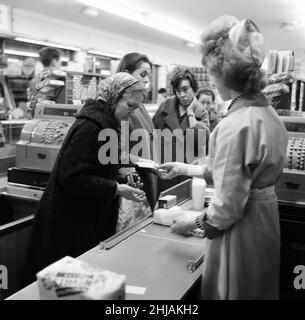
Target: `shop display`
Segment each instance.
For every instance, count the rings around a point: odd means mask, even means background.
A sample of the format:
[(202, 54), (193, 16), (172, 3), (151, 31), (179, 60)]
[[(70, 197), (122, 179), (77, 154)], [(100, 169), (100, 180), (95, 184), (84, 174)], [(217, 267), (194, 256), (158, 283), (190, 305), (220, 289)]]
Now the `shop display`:
[(40, 78), (41, 79), (36, 86), (37, 90), (31, 98), (31, 108), (34, 110), (37, 103), (67, 104), (72, 104), (81, 105), (86, 100), (90, 98), (94, 99), (96, 97), (98, 82), (105, 77), (103, 75), (97, 74), (74, 72), (66, 72), (59, 70), (52, 71), (46, 71), (41, 73)]
[(284, 51), (270, 50), (268, 54), (268, 63), (267, 74), (272, 74), (283, 73), (291, 71), (293, 71), (295, 66), (295, 55), (294, 51)]
[(83, 79), (83, 76), (79, 75), (74, 75), (72, 78), (72, 98), (73, 104), (83, 103), (86, 99), (95, 99), (95, 98), (97, 94), (97, 86), (98, 84), (97, 77), (93, 77), (89, 80)]

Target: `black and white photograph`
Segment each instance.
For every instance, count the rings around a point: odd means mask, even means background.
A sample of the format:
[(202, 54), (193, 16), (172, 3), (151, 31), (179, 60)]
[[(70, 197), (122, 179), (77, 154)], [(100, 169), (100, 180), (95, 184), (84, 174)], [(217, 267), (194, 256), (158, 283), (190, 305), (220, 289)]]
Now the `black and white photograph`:
[(297, 0), (0, 0), (0, 303), (24, 300), (104, 300), (100, 315), (110, 318), (190, 317), (203, 316), (205, 303), (216, 300), (285, 301), (305, 300), (305, 1)]

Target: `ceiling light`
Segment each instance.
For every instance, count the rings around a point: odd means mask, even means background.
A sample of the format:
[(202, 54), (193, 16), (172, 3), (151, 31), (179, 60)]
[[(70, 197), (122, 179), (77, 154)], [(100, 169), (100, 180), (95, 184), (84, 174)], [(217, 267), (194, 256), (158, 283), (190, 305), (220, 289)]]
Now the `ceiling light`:
[(105, 11), (109, 13), (114, 14), (127, 19), (135, 21), (141, 20), (143, 16), (144, 15), (140, 13), (126, 7), (117, 4), (112, 1), (106, 0), (108, 1), (102, 0), (77, 0), (80, 2), (86, 5)]
[(292, 23), (285, 22), (281, 23), (279, 27), (280, 29), (281, 30), (287, 32), (292, 32), (297, 30), (297, 25), (296, 27), (295, 23)]
[(18, 41), (24, 42), (41, 45), (46, 46), (54, 47), (64, 49), (75, 51), (80, 51), (81, 49), (77, 47), (70, 46), (53, 43), (44, 41), (29, 39), (24, 38), (20, 37), (16, 37), (15, 40)]
[(15, 55), (20, 56), (35, 57), (39, 57), (39, 54), (35, 52), (24, 51), (18, 50), (8, 49), (4, 49), (4, 54)]
[(188, 41), (186, 43), (185, 41), (185, 46), (189, 48), (195, 48), (196, 47), (196, 43)]
[(86, 6), (87, 7), (83, 7), (80, 12), (84, 15), (88, 16), (89, 17), (97, 17), (99, 15), (99, 11), (96, 9), (95, 8)]
[(77, 0), (82, 3), (99, 9), (107, 12), (139, 23), (162, 32), (193, 42), (200, 43), (199, 32), (189, 30), (189, 28), (176, 21), (170, 21), (170, 19), (161, 18), (155, 15), (151, 14), (144, 13), (130, 8), (126, 6), (126, 2), (117, 2), (106, 0)]
[(12, 58), (8, 58), (7, 61), (9, 63), (18, 63), (21, 61), (18, 59)]
[(100, 51), (96, 50), (88, 50), (87, 53), (91, 54), (98, 55), (111, 58), (116, 58), (121, 59), (121, 56), (120, 56), (113, 54)]

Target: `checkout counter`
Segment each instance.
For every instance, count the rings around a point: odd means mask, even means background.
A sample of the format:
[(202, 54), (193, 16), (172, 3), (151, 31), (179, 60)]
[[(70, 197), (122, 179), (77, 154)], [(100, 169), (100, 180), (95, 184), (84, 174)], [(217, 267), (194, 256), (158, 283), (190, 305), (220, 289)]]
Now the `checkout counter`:
[[(126, 300), (172, 300), (187, 299), (196, 296), (199, 288), (205, 249), (205, 239), (195, 234), (189, 237), (171, 233), (169, 228), (163, 225), (157, 224), (155, 219), (149, 217), (140, 221), (133, 226), (126, 229), (103, 242), (98, 246), (77, 258), (95, 267), (100, 267), (127, 276)], [(177, 205), (182, 211), (186, 209), (190, 210), (191, 179), (163, 192), (160, 196), (177, 195)], [(39, 299), (39, 295), (37, 281), (7, 299), (11, 300), (34, 300)]]
[[(142, 289), (137, 291), (127, 291), (126, 299), (184, 299), (191, 296), (196, 297), (199, 286), (205, 249), (205, 239), (196, 236), (186, 237), (171, 233), (168, 227), (153, 223), (154, 218), (150, 217), (119, 233), (82, 255), (78, 258), (93, 266), (101, 267), (127, 276), (127, 285)], [(300, 293), (293, 289), (294, 269), (296, 265), (304, 264), (305, 258), (305, 124), (305, 118), (297, 117), (281, 117), (289, 132), (289, 144), (287, 152), (288, 159), (287, 165), (276, 186), (279, 201), (282, 243), (281, 266), (281, 298), (296, 299), (300, 298)], [(58, 130), (66, 133), (73, 120), (66, 127), (62, 123), (51, 124), (53, 120), (41, 119), (36, 126), (29, 124), (23, 133), (19, 147), (19, 167), (15, 169), (9, 183), (12, 188), (7, 191), (7, 195), (26, 198), (38, 201), (40, 197), (27, 189), (43, 191), (44, 183), (47, 176), (41, 176), (42, 172), (47, 175), (53, 163), (60, 146), (60, 138), (53, 139)], [(177, 203), (182, 209), (189, 204), (191, 180), (187, 180), (163, 192), (160, 196), (171, 195), (177, 196)], [(7, 298), (12, 300), (29, 299), (40, 299), (36, 282)], [(29, 176), (25, 171), (32, 172)], [(41, 138), (35, 138), (36, 133)]]

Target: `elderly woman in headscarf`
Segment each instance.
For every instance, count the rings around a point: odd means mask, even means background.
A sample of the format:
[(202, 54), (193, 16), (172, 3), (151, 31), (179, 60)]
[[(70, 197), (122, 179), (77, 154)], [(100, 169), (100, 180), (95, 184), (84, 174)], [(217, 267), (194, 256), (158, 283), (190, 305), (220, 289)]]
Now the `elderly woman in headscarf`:
[(287, 135), (284, 125), (261, 91), (266, 84), (263, 72), (260, 68), (264, 58), (263, 36), (256, 25), (250, 20), (238, 21), (235, 17), (222, 16), (207, 27), (202, 36), (203, 57), (202, 61), (210, 73), (223, 100), (232, 100), (226, 117), (216, 127), (210, 136), (209, 155), (205, 166), (193, 166), (175, 163), (162, 165), (161, 169), (166, 169), (165, 178), (171, 178), (178, 174), (203, 177), (214, 183), (215, 191), (208, 208), (194, 219), (177, 219), (172, 226), (172, 231), (182, 233), (198, 228), (203, 230), (208, 239), (203, 268), (202, 287), (202, 299), (277, 299), (279, 295), (280, 239), (279, 211), (274, 185), (279, 177), (286, 162)]
[(78, 115), (63, 144), (59, 154), (47, 187), (40, 202), (35, 218), (31, 241), (28, 253), (27, 266), (27, 279), (32, 281), (36, 272), (57, 260), (67, 255), (76, 257), (95, 246), (101, 241), (113, 235), (116, 230), (120, 197), (139, 202), (145, 201), (145, 193), (140, 189), (115, 182), (118, 175), (118, 163), (102, 164), (103, 160), (99, 151), (106, 142), (100, 141), (99, 135), (102, 130), (109, 129), (119, 132), (121, 121), (128, 121), (129, 117), (143, 102), (145, 95), (145, 90), (138, 80), (126, 73), (118, 73), (100, 82), (97, 98), (86, 103)]

